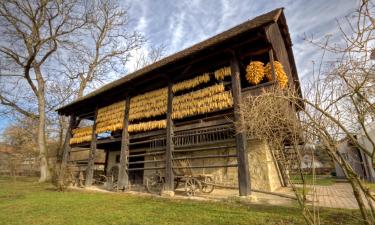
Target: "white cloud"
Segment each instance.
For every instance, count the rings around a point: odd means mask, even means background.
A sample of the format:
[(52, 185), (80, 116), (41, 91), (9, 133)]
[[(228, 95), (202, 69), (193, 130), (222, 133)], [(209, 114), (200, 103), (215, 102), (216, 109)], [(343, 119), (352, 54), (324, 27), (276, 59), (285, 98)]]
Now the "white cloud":
[(135, 27), (144, 33), (149, 40), (151, 45), (158, 45), (162, 44), (166, 45), (168, 54), (172, 54), (243, 22), (279, 7), (284, 7), (287, 21), (294, 46), (293, 48), (300, 77), (310, 75), (312, 70), (311, 62), (318, 59), (320, 55), (319, 51), (314, 47), (303, 40), (303, 36), (312, 34), (316, 37), (323, 37), (328, 33), (336, 35), (336, 24), (335, 19), (342, 17), (354, 9), (359, 1), (347, 0), (328, 1), (326, 0), (304, 1), (285, 0), (271, 1), (254, 1), (235, 0), (203, 1), (195, 0), (191, 1), (153, 0), (141, 0), (134, 3), (130, 16), (138, 21)]

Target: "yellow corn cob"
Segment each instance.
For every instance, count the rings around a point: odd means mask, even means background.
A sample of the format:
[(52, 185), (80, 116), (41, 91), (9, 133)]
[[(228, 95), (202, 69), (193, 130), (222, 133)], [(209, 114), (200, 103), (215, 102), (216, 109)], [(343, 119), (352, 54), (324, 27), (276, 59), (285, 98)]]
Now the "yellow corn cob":
[(260, 83), (264, 77), (265, 75), (264, 66), (263, 62), (257, 61), (252, 61), (254, 62), (250, 62), (246, 69), (246, 78), (250, 84), (252, 84), (256, 85)]
[(158, 120), (156, 121), (152, 121), (144, 122), (136, 124), (130, 124), (128, 128), (128, 132), (130, 133), (134, 132), (147, 131), (157, 129), (161, 129), (166, 128), (166, 120)]
[(88, 127), (77, 128), (72, 130), (72, 134), (73, 134), (72, 138), (70, 140), (70, 144), (74, 144), (81, 143), (86, 141), (90, 141), (92, 137), (92, 126), (88, 126)]
[(177, 92), (177, 91), (189, 89), (193, 88), (201, 84), (206, 83), (210, 80), (209, 74), (207, 73), (204, 74), (196, 77), (192, 79), (187, 80), (174, 84), (172, 88), (173, 93)]
[[(276, 61), (274, 61), (274, 66), (276, 78), (279, 84), (279, 85), (282, 89), (286, 87), (288, 82), (288, 78), (284, 70), (283, 66), (280, 62)], [(265, 73), (268, 80), (271, 81), (273, 80), (272, 70), (270, 62), (269, 64), (268, 62), (265, 68)]]
[(219, 69), (214, 72), (215, 78), (218, 80), (222, 80), (227, 76), (231, 76), (231, 71), (230, 67), (226, 67)]

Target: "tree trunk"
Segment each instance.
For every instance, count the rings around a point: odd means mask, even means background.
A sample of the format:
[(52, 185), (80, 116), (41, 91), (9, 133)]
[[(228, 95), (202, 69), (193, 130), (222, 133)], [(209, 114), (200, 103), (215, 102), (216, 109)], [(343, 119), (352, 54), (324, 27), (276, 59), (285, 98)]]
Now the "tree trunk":
[(84, 92), (84, 90), (86, 87), (86, 83), (85, 81), (81, 81), (79, 87), (77, 94), (77, 98), (75, 99), (78, 99), (82, 97)]
[(46, 130), (46, 115), (45, 108), (46, 110), (45, 91), (45, 84), (43, 79), (42, 76), (40, 68), (38, 66), (34, 66), (36, 77), (38, 84), (38, 110), (39, 114), (38, 127), (38, 132), (37, 139), (39, 151), (40, 167), (40, 177), (39, 182), (44, 182), (50, 180), (50, 174), (48, 162), (47, 157), (48, 153), (46, 145), (46, 138), (45, 134)]
[(46, 115), (45, 110), (45, 102), (44, 95), (40, 97), (38, 97), (39, 107), (38, 136), (37, 135), (39, 152), (40, 164), (40, 177), (39, 182), (44, 182), (50, 179), (50, 173), (47, 158), (47, 154), (48, 152), (46, 147), (45, 126)]

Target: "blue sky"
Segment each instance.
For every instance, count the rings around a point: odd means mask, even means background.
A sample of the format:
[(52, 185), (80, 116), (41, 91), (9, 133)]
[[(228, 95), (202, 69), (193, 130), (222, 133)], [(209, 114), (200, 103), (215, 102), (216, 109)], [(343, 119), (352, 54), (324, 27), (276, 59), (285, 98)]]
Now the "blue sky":
[[(354, 10), (359, 1), (354, 0), (279, 0), (275, 1), (267, 0), (168, 0), (135, 0), (127, 2), (130, 6), (129, 11), (129, 15), (131, 19), (131, 26), (145, 35), (148, 40), (148, 45), (152, 45), (156, 46), (162, 44), (166, 46), (166, 55), (172, 54), (248, 20), (279, 7), (284, 7), (287, 21), (293, 44), (293, 49), (300, 78), (304, 79), (311, 73), (312, 67), (311, 62), (320, 56), (319, 50), (302, 40), (305, 35), (313, 36), (319, 39), (329, 34), (334, 36), (338, 34), (336, 19), (341, 19), (346, 15)], [(4, 118), (0, 118), (0, 133), (10, 121)], [(131, 61), (127, 68), (134, 68)], [(143, 47), (141, 51), (147, 51), (147, 47)]]
[(287, 21), (294, 46), (293, 47), (294, 52), (300, 77), (308, 75), (311, 70), (311, 66), (307, 65), (319, 55), (317, 49), (303, 41), (304, 35), (312, 35), (316, 38), (323, 37), (328, 34), (337, 35), (337, 26), (336, 19), (341, 19), (350, 12), (354, 10), (359, 1), (354, 0), (279, 0), (275, 1), (267, 0), (181, 0), (139, 0), (137, 1), (130, 1), (130, 15), (135, 28), (144, 34), (148, 38), (150, 45), (158, 45), (162, 43), (167, 47), (167, 55), (172, 54), (230, 28), (259, 15), (280, 7), (284, 7)]

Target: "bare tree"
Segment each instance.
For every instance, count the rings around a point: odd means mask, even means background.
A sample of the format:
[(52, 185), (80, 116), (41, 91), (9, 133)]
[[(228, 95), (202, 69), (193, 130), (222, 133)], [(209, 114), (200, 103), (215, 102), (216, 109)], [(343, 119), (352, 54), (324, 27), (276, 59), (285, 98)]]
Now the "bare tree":
[[(344, 23), (338, 20), (338, 28), (341, 35), (340, 39), (334, 42), (329, 38), (320, 43), (310, 39), (308, 41), (322, 49), (322, 60), (316, 67), (314, 63), (314, 70), (309, 82), (304, 83), (304, 99), (290, 90), (278, 91), (266, 91), (260, 96), (254, 96), (243, 103), (252, 107), (243, 107), (248, 110), (247, 114), (250, 122), (248, 128), (251, 133), (272, 143), (280, 143), (280, 136), (287, 137), (298, 133), (302, 134), (304, 142), (322, 146), (326, 152), (342, 169), (351, 186), (360, 210), (364, 224), (375, 224), (375, 218), (374, 197), (361, 179), (355, 172), (346, 158), (339, 152), (338, 145), (343, 138), (347, 138), (353, 146), (365, 153), (374, 164), (375, 146), (375, 139), (370, 133), (369, 124), (374, 122), (375, 114), (374, 106), (375, 100), (375, 64), (371, 56), (374, 50), (375, 6), (373, 2), (363, 0), (356, 11), (346, 17)], [(274, 104), (280, 101), (288, 102), (284, 105), (296, 106), (300, 110), (299, 115), (300, 126), (285, 123), (287, 117), (285, 113), (281, 120), (278, 113), (282, 108), (282, 104), (277, 108), (271, 108), (262, 102), (266, 102)], [(359, 137), (367, 139), (369, 146), (364, 146)], [(331, 57), (327, 62), (325, 57), (328, 52)], [(311, 217), (307, 213), (306, 222)], [(262, 124), (256, 123), (259, 119)], [(305, 210), (304, 204), (300, 205)]]
[(41, 182), (48, 180), (50, 176), (47, 159), (46, 136), (46, 83), (50, 80), (44, 68), (46, 63), (51, 57), (58, 50), (59, 46), (68, 42), (67, 36), (85, 25), (87, 21), (85, 7), (82, 2), (75, 0), (64, 1), (52, 0), (48, 0), (35, 1), (7, 0), (0, 3), (0, 30), (3, 39), (0, 45), (0, 55), (2, 63), (1, 76), (9, 79), (2, 79), (3, 84), (0, 95), (0, 101), (2, 105), (11, 108), (19, 113), (31, 118), (38, 120), (38, 131), (37, 136), (40, 161)]
[(135, 55), (135, 62), (133, 70), (137, 70), (142, 68), (155, 62), (159, 60), (164, 56), (165, 52), (166, 49), (164, 45), (160, 45), (155, 47), (150, 47), (150, 49), (146, 49), (146, 51), (143, 51), (138, 54)]
[[(250, 139), (256, 139), (266, 141), (270, 147), (272, 156), (273, 156), (281, 173), (281, 177), (285, 183), (290, 185), (295, 194), (305, 220), (307, 224), (315, 224), (315, 214), (311, 211), (307, 205), (306, 190), (304, 179), (304, 174), (301, 168), (300, 154), (301, 144), (303, 137), (303, 128), (297, 116), (298, 110), (293, 102), (287, 97), (289, 92), (281, 90), (277, 87), (273, 87), (267, 90), (264, 90), (262, 94), (254, 96), (251, 95), (244, 98), (242, 102), (243, 106), (242, 108), (245, 121), (245, 129)], [(291, 177), (291, 171), (296, 171), (303, 185), (302, 192), (295, 186)], [(290, 96), (298, 96), (294, 94)]]
[(120, 6), (116, 0), (99, 0), (91, 2), (89, 22), (85, 28), (81, 30), (79, 35), (75, 36), (76, 42), (62, 53), (67, 57), (61, 57), (60, 61), (64, 68), (64, 73), (78, 84), (76, 98), (82, 97), (86, 88), (92, 83), (96, 84), (98, 83), (102, 84), (109, 80), (113, 80), (116, 76), (125, 74), (125, 65), (129, 60), (133, 51), (140, 48), (145, 42), (143, 36), (136, 31), (132, 31), (129, 27), (129, 19), (128, 10)]

